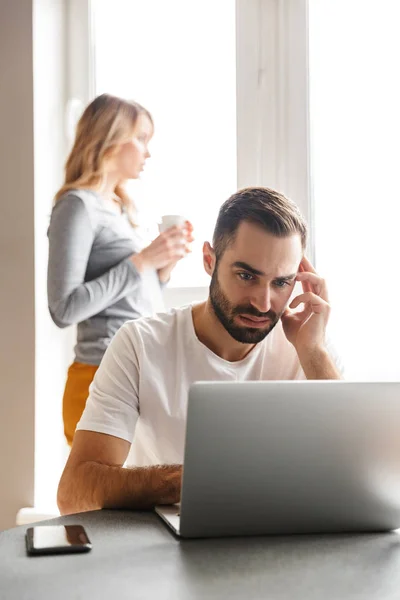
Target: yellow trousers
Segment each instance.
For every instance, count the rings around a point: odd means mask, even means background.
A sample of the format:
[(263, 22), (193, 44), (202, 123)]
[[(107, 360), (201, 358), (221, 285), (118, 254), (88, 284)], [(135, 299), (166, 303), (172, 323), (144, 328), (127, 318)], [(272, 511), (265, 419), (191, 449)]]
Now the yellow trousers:
[(88, 394), (89, 387), (99, 366), (74, 362), (69, 368), (63, 399), (63, 413), (64, 433), (68, 443), (71, 447), (73, 439), (77, 423), (78, 423), (84, 410)]

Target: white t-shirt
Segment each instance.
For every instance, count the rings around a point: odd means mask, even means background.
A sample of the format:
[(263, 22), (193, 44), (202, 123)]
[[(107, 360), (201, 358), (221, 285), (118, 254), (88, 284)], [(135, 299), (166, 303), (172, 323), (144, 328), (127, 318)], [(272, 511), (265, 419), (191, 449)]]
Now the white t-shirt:
[(296, 351), (286, 338), (280, 321), (275, 327), (242, 361), (230, 362), (216, 355), (197, 338), (192, 319), (192, 305), (128, 322), (120, 328), (107, 349), (90, 389), (86, 407), (77, 428), (113, 435), (133, 443), (127, 463), (139, 466), (182, 463), (183, 457), (188, 391), (191, 384), (196, 381), (286, 380), (305, 379)]

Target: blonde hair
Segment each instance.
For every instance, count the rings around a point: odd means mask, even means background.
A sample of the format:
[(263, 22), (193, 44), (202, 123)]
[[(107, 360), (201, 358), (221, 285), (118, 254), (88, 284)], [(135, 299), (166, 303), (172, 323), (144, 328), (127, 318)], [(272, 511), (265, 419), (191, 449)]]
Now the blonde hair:
[[(110, 158), (120, 145), (129, 140), (137, 122), (139, 115), (143, 114), (147, 116), (153, 126), (153, 120), (149, 112), (141, 105), (133, 101), (126, 100), (107, 94), (102, 94), (94, 99), (87, 107), (83, 113), (77, 125), (75, 140), (65, 165), (65, 179), (63, 185), (55, 196), (55, 203), (66, 192), (72, 189), (83, 189), (101, 186), (104, 179), (104, 160)], [(135, 225), (134, 217), (135, 211), (134, 203), (122, 186), (118, 185), (113, 192), (127, 213), (132, 225)]]

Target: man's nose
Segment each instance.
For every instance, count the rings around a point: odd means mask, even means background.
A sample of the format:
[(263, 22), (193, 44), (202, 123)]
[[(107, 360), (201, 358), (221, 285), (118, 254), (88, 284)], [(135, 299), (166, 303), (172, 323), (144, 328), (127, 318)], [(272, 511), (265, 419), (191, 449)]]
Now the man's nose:
[(264, 287), (259, 290), (257, 294), (255, 294), (252, 300), (252, 305), (260, 312), (264, 313), (268, 312), (271, 308), (271, 293), (269, 287)]

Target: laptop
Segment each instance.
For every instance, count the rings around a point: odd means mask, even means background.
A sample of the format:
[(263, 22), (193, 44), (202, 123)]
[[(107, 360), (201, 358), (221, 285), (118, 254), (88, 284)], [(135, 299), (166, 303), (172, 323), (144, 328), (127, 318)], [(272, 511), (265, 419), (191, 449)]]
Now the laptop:
[(177, 535), (185, 538), (231, 536), (386, 531), (400, 528), (400, 382), (290, 381), (251, 382), (196, 382), (189, 391), (181, 501), (180, 505), (156, 507), (156, 512)]

